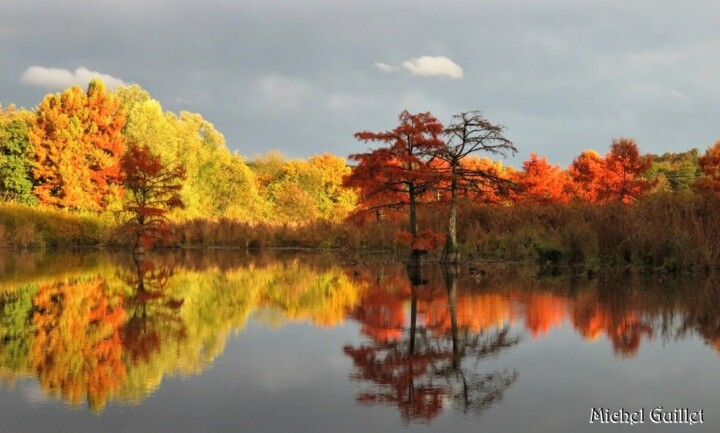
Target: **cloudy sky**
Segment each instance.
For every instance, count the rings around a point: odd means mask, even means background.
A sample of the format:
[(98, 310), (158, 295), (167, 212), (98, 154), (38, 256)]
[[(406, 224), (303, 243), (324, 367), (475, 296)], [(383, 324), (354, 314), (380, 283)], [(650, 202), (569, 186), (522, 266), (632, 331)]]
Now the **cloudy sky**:
[(380, 131), (395, 127), (399, 111), (431, 112), (444, 122), (460, 111), (481, 110), (489, 120), (505, 125), (520, 153), (508, 162), (518, 166), (532, 150), (566, 166), (582, 149), (593, 148), (605, 153), (613, 137), (634, 136), (642, 151), (658, 153), (709, 147), (720, 135), (720, 2), (693, 0), (424, 0), (404, 1), (382, 0), (207, 0), (200, 2), (173, 0), (22, 0), (0, 0), (0, 103), (34, 107), (45, 94), (76, 82), (84, 86), (91, 76), (101, 74), (108, 84), (138, 83), (169, 110), (199, 112), (224, 134), (229, 147), (251, 157), (276, 148), (295, 158), (329, 151), (341, 155), (365, 151), (369, 145), (354, 141), (352, 133), (362, 130)]

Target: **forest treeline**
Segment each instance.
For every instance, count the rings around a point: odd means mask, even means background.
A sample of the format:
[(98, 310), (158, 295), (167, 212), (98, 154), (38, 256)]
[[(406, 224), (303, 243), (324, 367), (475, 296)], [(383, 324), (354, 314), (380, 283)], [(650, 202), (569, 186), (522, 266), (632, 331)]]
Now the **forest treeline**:
[[(659, 155), (641, 154), (633, 138), (614, 138), (605, 154), (584, 149), (566, 169), (533, 152), (518, 170), (498, 160), (517, 151), (501, 125), (491, 123), (478, 112), (460, 113), (446, 126), (429, 113), (400, 113), (398, 126), (386, 132), (357, 132), (356, 139), (374, 145), (367, 153), (350, 155), (351, 165), (341, 156), (325, 154), (292, 161), (276, 151), (248, 159), (229, 150), (221, 133), (198, 113), (170, 113), (137, 84), (110, 90), (99, 80), (93, 80), (85, 91), (77, 86), (46, 96), (35, 109), (0, 108), (0, 245), (16, 247), (31, 247), (128, 243), (127, 233), (117, 229), (134, 218), (138, 226), (147, 215), (159, 215), (170, 229), (152, 241), (157, 245), (203, 245), (323, 247), (428, 252), (445, 245), (443, 257), (451, 261), (477, 258), (536, 260), (543, 266), (614, 264), (639, 264), (667, 269), (708, 270), (720, 265), (720, 221), (716, 216), (720, 203), (715, 195), (720, 188), (720, 142), (707, 149)], [(176, 169), (176, 175), (162, 186), (138, 158)], [(174, 191), (171, 199), (158, 194), (155, 202), (137, 202), (147, 187)], [(129, 181), (144, 178), (140, 187)]]

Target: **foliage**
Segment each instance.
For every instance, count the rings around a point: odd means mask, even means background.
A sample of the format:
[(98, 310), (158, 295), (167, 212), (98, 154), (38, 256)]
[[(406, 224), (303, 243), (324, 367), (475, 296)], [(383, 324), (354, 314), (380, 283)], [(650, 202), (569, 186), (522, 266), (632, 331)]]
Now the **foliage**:
[(153, 153), (148, 146), (131, 143), (122, 159), (122, 166), (124, 174), (124, 184), (126, 191), (124, 210), (130, 214), (129, 219), (125, 222), (124, 227), (132, 236), (136, 247), (147, 247), (152, 245), (154, 241), (161, 241), (168, 236), (167, 215), (169, 210), (185, 207), (179, 193), (182, 187), (181, 183), (185, 176), (185, 169), (181, 166), (172, 167), (162, 161), (160, 156)]
[(478, 111), (461, 113), (454, 116), (450, 125), (442, 132), (447, 139), (447, 144), (434, 152), (444, 163), (437, 168), (443, 173), (445, 189), (450, 193), (450, 205), (448, 221), (446, 225), (446, 241), (443, 256), (444, 262), (459, 262), (459, 253), (457, 239), (457, 196), (465, 191), (480, 188), (493, 191), (507, 185), (507, 179), (497, 175), (496, 170), (485, 170), (481, 168), (462, 163), (472, 154), (480, 152), (504, 156), (515, 153), (516, 149), (511, 141), (503, 135), (504, 126), (490, 123)]
[(653, 186), (653, 182), (642, 177), (652, 164), (650, 157), (641, 157), (634, 139), (628, 138), (613, 139), (610, 151), (605, 157), (604, 170), (601, 180), (602, 187), (597, 198), (604, 202), (618, 201), (624, 203), (629, 203), (636, 200), (641, 195)]
[(32, 193), (32, 173), (33, 149), (28, 138), (28, 129), (32, 124), (33, 114), (24, 110), (19, 111), (0, 108), (0, 199), (14, 201), (25, 204), (36, 204), (37, 200)]
[(399, 125), (392, 130), (378, 133), (363, 131), (355, 134), (356, 139), (366, 142), (370, 141), (384, 143), (388, 145), (367, 153), (350, 155), (358, 164), (344, 180), (344, 186), (355, 188), (359, 191), (359, 207), (362, 212), (385, 207), (408, 209), (409, 219), (408, 232), (415, 238), (418, 234), (417, 205), (427, 198), (429, 194), (441, 179), (430, 163), (438, 151), (445, 146), (440, 137), (444, 126), (430, 113), (411, 114), (404, 110), (399, 116)]
[(33, 176), (36, 183), (34, 192), (42, 204), (71, 209), (99, 211), (107, 206), (112, 185), (118, 182), (120, 177), (120, 159), (124, 151), (124, 137), (120, 132), (125, 123), (125, 115), (120, 106), (117, 96), (106, 90), (104, 84), (98, 80), (92, 80), (86, 93), (76, 86), (54, 95), (47, 95), (39, 105), (33, 126), (29, 134), (30, 141), (34, 147), (36, 163), (33, 168)]
[(85, 215), (73, 214), (48, 208), (8, 203), (0, 203), (0, 233), (5, 235), (0, 237), (0, 248), (11, 246), (16, 248), (39, 247), (52, 247), (99, 244), (105, 241), (111, 229), (106, 222), (93, 215)]
[(529, 160), (523, 162), (523, 170), (517, 174), (517, 182), (521, 189), (517, 195), (518, 201), (527, 201), (539, 203), (566, 203), (570, 198), (570, 179), (566, 172), (562, 171), (559, 166), (553, 166), (548, 163), (545, 156), (539, 158), (536, 153), (531, 153)]

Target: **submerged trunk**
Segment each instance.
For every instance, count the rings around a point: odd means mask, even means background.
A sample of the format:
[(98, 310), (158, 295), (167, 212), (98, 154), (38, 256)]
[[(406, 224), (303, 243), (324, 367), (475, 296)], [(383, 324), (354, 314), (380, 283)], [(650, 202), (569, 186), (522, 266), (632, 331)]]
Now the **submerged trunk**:
[(462, 355), (462, 351), (460, 346), (456, 302), (457, 285), (458, 271), (457, 266), (444, 266), (443, 269), (448, 297), (449, 309), (451, 321), (452, 351), (452, 365), (454, 369), (459, 368)]

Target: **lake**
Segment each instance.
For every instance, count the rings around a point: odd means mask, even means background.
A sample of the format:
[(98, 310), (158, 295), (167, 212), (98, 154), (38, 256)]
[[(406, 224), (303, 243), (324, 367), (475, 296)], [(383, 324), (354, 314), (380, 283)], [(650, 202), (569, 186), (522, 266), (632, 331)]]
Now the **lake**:
[(706, 279), (678, 279), (627, 272), (610, 275), (540, 277), (534, 268), (500, 264), (444, 269), (440, 266), (408, 267), (376, 257), (350, 257), (345, 253), (240, 252), (223, 250), (192, 250), (154, 253), (140, 260), (119, 252), (47, 253), (0, 253), (0, 432), (377, 432), (410, 431), (446, 432), (719, 431), (720, 419), (720, 285)]

